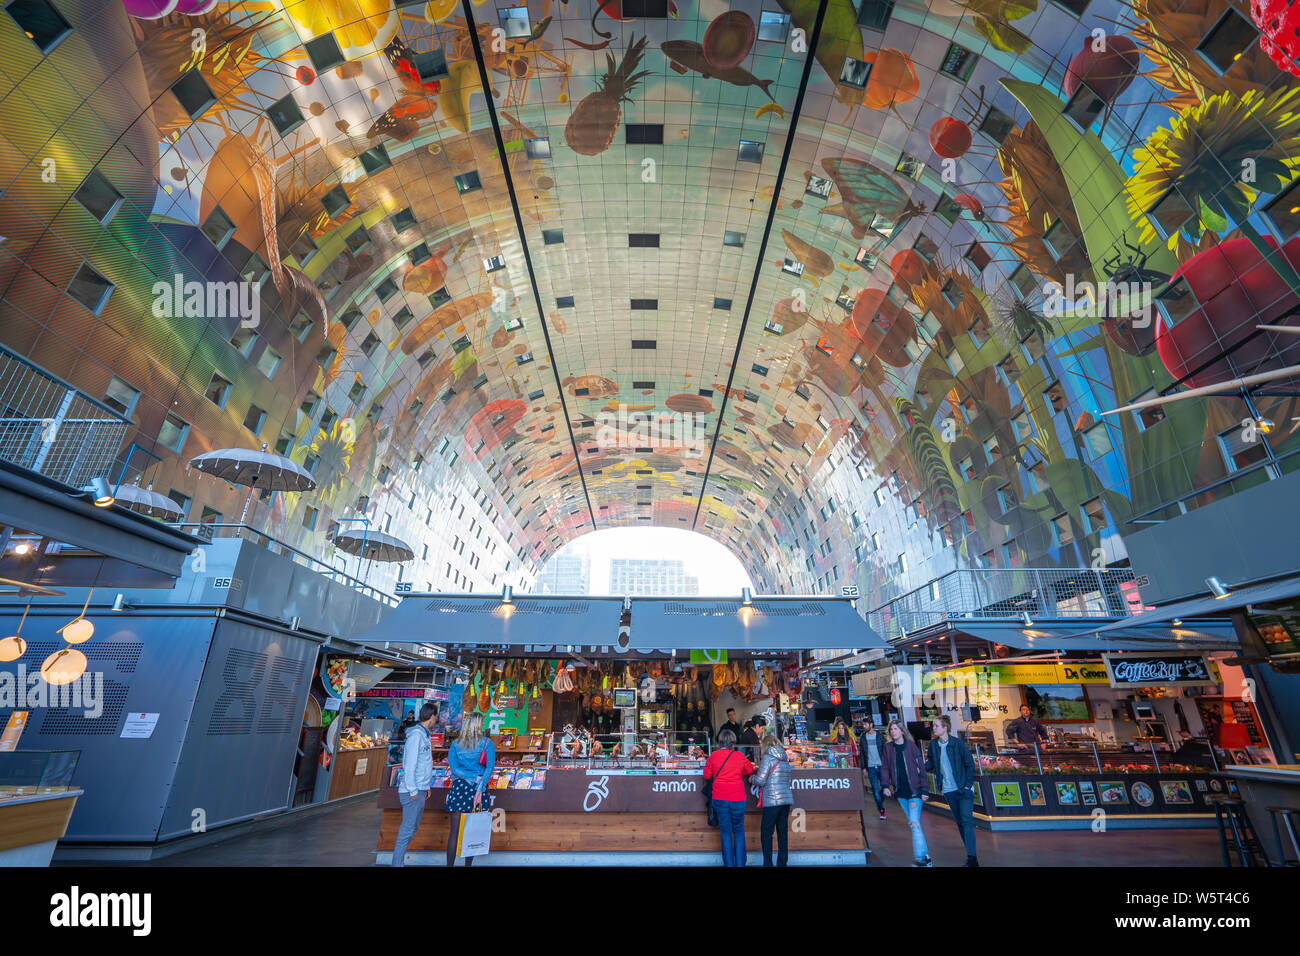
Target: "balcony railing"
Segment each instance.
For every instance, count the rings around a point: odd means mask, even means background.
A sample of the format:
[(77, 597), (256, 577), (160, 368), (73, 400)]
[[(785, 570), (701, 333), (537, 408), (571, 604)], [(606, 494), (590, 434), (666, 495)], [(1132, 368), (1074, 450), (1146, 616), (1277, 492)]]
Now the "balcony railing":
[(880, 635), (893, 638), (958, 620), (1021, 620), (1026, 613), (1032, 621), (1083, 619), (1115, 620), (1135, 613), (1128, 596), (1135, 578), (1131, 569), (1097, 570), (1088, 568), (1058, 569), (963, 570), (951, 572), (868, 613), (867, 621)]
[(79, 489), (97, 477), (109, 477), (113, 463), (132, 423), (126, 418), (0, 344), (0, 458)]

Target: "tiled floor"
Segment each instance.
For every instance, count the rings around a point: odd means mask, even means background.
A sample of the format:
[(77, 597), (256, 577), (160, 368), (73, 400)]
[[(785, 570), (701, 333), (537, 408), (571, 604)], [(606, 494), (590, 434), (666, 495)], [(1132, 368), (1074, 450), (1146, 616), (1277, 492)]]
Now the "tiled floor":
[[(1113, 830), (1109, 831), (978, 833), (979, 858), (982, 866), (1216, 866), (1221, 863), (1216, 833), (1213, 829), (1188, 830)], [(379, 824), (378, 810), (371, 800), (342, 807), (164, 858), (148, 866), (372, 866)], [(904, 816), (893, 807), (887, 821), (879, 821), (873, 814), (867, 822), (873, 865), (911, 866), (910, 834)], [(947, 818), (926, 814), (922, 823), (936, 866), (960, 866), (966, 856), (954, 824)]]

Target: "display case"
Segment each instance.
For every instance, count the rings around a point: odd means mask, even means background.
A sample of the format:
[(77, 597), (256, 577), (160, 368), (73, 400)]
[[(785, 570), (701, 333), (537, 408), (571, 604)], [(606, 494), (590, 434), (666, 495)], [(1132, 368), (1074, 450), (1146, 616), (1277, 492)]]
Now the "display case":
[(80, 751), (14, 751), (0, 753), (0, 800), (13, 797), (70, 792), (73, 788), (72, 781), (80, 755)]
[(668, 732), (652, 734), (614, 734), (580, 735), (571, 739), (560, 735), (553, 735), (547, 761), (547, 766), (558, 771), (575, 770), (598, 770), (602, 772), (701, 772), (712, 748), (707, 732), (682, 733)]

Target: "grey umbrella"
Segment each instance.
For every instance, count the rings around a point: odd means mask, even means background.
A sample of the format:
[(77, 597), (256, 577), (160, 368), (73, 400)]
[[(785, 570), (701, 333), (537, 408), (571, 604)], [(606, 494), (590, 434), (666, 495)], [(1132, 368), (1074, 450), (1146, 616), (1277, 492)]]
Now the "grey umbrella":
[(240, 525), (244, 522), (253, 488), (281, 491), (303, 492), (313, 490), (317, 482), (303, 467), (280, 455), (268, 451), (264, 442), (260, 450), (238, 448), (222, 449), (199, 455), (190, 461), (190, 465), (204, 473), (234, 483), (249, 486), (250, 490), (240, 517)]
[(178, 521), (184, 517), (184, 509), (177, 502), (163, 495), (153, 491), (152, 484), (143, 489), (136, 484), (120, 485), (114, 494), (115, 502), (132, 511), (164, 521)]
[(335, 546), (347, 553), (370, 560), (377, 560), (383, 562), (403, 562), (412, 560), (414, 556), (413, 549), (405, 542), (393, 536), (378, 532), (349, 530), (337, 532), (333, 540)]

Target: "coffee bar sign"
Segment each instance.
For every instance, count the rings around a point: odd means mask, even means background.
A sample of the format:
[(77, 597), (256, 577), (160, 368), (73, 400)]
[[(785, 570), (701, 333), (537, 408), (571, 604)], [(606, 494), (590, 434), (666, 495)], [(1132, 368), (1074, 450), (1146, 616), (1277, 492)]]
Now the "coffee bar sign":
[(1216, 683), (1205, 655), (1171, 655), (1105, 654), (1104, 658), (1111, 688), (1127, 688), (1153, 686), (1200, 686)]

